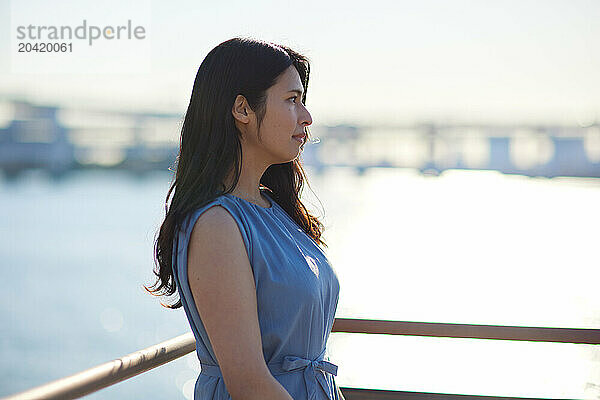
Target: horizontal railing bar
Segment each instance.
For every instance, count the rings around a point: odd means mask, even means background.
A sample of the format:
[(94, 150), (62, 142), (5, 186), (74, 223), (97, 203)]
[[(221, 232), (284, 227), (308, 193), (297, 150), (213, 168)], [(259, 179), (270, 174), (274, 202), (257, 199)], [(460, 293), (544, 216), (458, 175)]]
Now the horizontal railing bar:
[(75, 399), (105, 388), (164, 364), (187, 354), (195, 350), (195, 339), (192, 333), (187, 333), (114, 360), (69, 376), (5, 398), (2, 400), (28, 400), (39, 399), (50, 400), (59, 399), (64, 400)]
[(478, 395), (453, 394), (418, 392), (398, 391), (384, 390), (368, 389), (342, 388), (342, 392), (346, 400), (553, 400), (551, 399), (541, 398), (519, 397), (490, 396)]
[(513, 326), (482, 325), (441, 323), (397, 321), (354, 319), (336, 318), (331, 332), (380, 334), (464, 338), (490, 339), (503, 340), (532, 341), (571, 343), (584, 344), (600, 344), (600, 329), (562, 328), (531, 327)]
[[(2, 399), (2, 400), (65, 399), (76, 399), (135, 376), (185, 355), (195, 350), (195, 339), (192, 333), (188, 333), (75, 374)], [(591, 344), (600, 344), (600, 329), (555, 328), (479, 325), (419, 322), (372, 320), (336, 318), (331, 332), (427, 336), (440, 337), (535, 341)]]

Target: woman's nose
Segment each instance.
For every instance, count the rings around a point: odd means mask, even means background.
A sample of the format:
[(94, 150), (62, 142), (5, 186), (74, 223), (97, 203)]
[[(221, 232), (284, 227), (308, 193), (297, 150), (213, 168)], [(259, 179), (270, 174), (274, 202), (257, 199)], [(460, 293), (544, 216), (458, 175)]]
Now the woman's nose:
[(305, 106), (304, 108), (304, 112), (301, 117), (301, 125), (303, 125), (307, 126), (312, 124), (312, 117), (310, 113)]

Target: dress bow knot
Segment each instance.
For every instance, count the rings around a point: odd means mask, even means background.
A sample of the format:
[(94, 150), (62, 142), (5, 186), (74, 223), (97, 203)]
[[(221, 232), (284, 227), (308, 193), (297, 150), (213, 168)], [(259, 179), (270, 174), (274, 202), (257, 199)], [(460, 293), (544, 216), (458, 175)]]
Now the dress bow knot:
[[(329, 373), (336, 377), (338, 368), (336, 365), (322, 359), (325, 350), (314, 360), (307, 359), (295, 356), (285, 356), (281, 362), (268, 363), (268, 367), (273, 375), (278, 375), (304, 369), (303, 376), (308, 396), (308, 400), (318, 400), (317, 392), (319, 384), (329, 400), (334, 400), (338, 399), (335, 389), (329, 386), (327, 382), (325, 373)], [(218, 365), (201, 363), (201, 374), (222, 378), (222, 373)], [(335, 386), (335, 379), (333, 381)]]
[(317, 400), (316, 387), (313, 382), (316, 380), (327, 395), (329, 400), (335, 400), (331, 393), (331, 389), (327, 383), (325, 376), (320, 370), (336, 376), (338, 367), (332, 363), (322, 360), (311, 360), (302, 358), (295, 356), (286, 356), (283, 360), (281, 367), (282, 370), (288, 372), (296, 370), (304, 369), (304, 378), (306, 385), (309, 400)]

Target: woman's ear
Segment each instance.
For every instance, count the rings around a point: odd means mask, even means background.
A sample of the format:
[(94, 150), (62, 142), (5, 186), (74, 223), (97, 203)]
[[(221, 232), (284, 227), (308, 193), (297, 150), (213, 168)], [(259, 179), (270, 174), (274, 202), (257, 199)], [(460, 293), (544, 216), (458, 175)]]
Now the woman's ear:
[(250, 114), (252, 114), (252, 111), (248, 104), (246, 98), (242, 95), (237, 95), (232, 108), (232, 114), (234, 119), (242, 123), (246, 123), (250, 122)]

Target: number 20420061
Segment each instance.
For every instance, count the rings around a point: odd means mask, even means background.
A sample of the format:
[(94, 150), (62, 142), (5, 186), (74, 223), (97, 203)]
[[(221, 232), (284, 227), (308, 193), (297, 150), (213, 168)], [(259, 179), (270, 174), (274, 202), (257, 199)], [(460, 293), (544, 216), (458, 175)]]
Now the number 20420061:
[(72, 43), (26, 43), (20, 42), (22, 43), (18, 43), (18, 52), (57, 52), (72, 52)]

